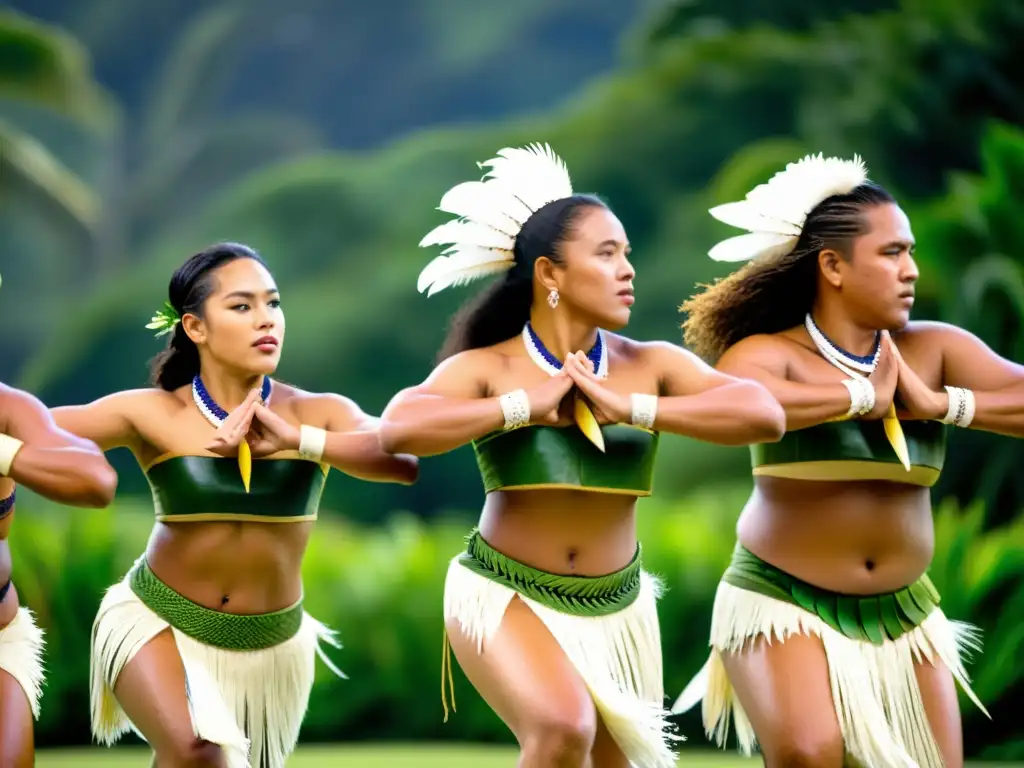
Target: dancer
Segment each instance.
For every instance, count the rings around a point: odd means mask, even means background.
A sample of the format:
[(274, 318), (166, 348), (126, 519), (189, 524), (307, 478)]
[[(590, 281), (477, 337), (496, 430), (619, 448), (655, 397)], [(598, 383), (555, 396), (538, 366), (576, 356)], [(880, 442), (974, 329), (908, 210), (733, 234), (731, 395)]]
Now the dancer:
[(322, 652), (320, 641), (337, 645), (332, 632), (304, 612), (300, 567), (329, 467), (369, 480), (414, 483), (418, 460), (381, 452), (374, 422), (349, 400), (336, 395), (311, 394), (270, 379), (279, 364), (285, 325), (278, 289), (258, 253), (242, 245), (222, 243), (194, 255), (171, 277), (168, 303), (149, 326), (170, 335), (169, 345), (153, 362), (152, 389), (121, 392), (83, 406), (54, 409), (59, 425), (93, 440), (103, 449), (130, 447), (152, 486), (157, 522), (145, 551), (122, 582), (107, 590), (94, 625), (92, 656), (92, 720), (95, 739), (110, 745), (131, 727), (152, 745), (157, 766), (211, 766), (281, 768), (295, 746), (312, 685), (316, 653), (340, 676)]
[(14, 518), (17, 483), (61, 504), (90, 508), (105, 508), (114, 499), (117, 483), (116, 473), (96, 446), (57, 428), (45, 406), (28, 393), (0, 384), (0, 744), (0, 765), (20, 768), (35, 765), (33, 720), (39, 717), (39, 703), (44, 676), (42, 658), (44, 639), (42, 630), (36, 626), (32, 612), (19, 604), (18, 594), (11, 579), (12, 565), (8, 539)]
[(724, 372), (760, 380), (786, 409), (788, 430), (781, 442), (752, 448), (755, 488), (738, 522), (738, 547), (717, 591), (712, 621), (710, 662), (678, 699), (674, 711), (684, 712), (702, 698), (706, 731), (723, 746), (733, 718), (740, 747), (747, 755), (758, 741), (767, 766), (841, 766), (844, 758), (874, 768), (954, 768), (963, 764), (962, 739), (955, 680), (984, 711), (971, 689), (960, 654), (979, 645), (974, 628), (947, 619), (926, 573), (934, 551), (930, 490), (944, 466), (945, 425), (1024, 435), (1024, 369), (1000, 358), (970, 333), (942, 323), (909, 321), (918, 274), (911, 223), (890, 194), (868, 179), (864, 163), (816, 156), (792, 164), (739, 201), (711, 209), (715, 218), (750, 231), (716, 245), (709, 254), (714, 259), (749, 263), (685, 303), (685, 343)]
[(730, 445), (779, 440), (784, 425), (781, 408), (761, 385), (717, 373), (680, 348), (664, 343), (640, 343), (605, 331), (626, 326), (634, 299), (629, 244), (621, 223), (599, 198), (574, 193), (564, 163), (546, 146), (499, 150), (484, 181), (459, 184), (443, 197), (439, 209), (462, 217), (432, 230), (420, 245), (451, 244), (420, 274), (419, 289), (430, 293), (488, 274), (503, 272), (505, 276), (457, 315), (441, 355), (443, 361), (423, 384), (397, 394), (382, 416), (381, 437), (386, 450), (429, 456), (473, 443), (486, 494), (482, 515), (465, 552), (451, 560), (444, 599), (447, 686), (451, 688), (447, 641), (474, 686), (514, 733), (521, 747), (520, 766), (668, 767), (676, 764), (664, 707), (660, 636), (655, 604), (660, 583), (642, 569), (635, 527), (635, 499), (650, 495), (655, 454), (661, 430)]

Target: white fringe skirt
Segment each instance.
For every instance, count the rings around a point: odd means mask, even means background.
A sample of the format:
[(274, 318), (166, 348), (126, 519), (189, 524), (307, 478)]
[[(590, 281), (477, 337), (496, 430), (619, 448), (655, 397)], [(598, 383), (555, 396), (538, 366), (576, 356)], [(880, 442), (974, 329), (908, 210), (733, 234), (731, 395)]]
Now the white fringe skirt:
[(821, 639), (828, 664), (831, 692), (848, 759), (865, 768), (943, 768), (944, 761), (929, 724), (915, 670), (917, 663), (944, 664), (975, 705), (988, 714), (970, 687), (961, 655), (980, 648), (977, 630), (968, 624), (950, 621), (935, 604), (917, 626), (893, 639), (886, 637), (880, 644), (850, 637), (836, 629), (813, 612), (788, 601), (722, 581), (718, 587), (713, 612), (710, 643), (712, 650), (707, 663), (688, 685), (671, 709), (675, 714), (687, 711), (703, 698), (702, 715), (707, 735), (724, 748), (732, 719), (735, 723), (737, 742), (742, 753), (751, 756), (758, 740), (726, 673), (721, 654), (743, 652), (759, 638), (783, 643), (791, 635), (815, 635)]
[[(559, 586), (618, 579), (620, 574), (591, 578), (545, 574), (495, 552), (476, 533), (470, 540), (470, 551), (451, 560), (444, 591), (444, 620), (456, 620), (467, 638), (476, 644), (479, 653), (496, 634), (511, 601), (517, 597), (541, 620), (584, 681), (605, 726), (630, 763), (637, 768), (675, 768), (678, 759), (670, 744), (683, 739), (673, 733), (665, 706), (661, 644), (656, 602), (662, 590), (658, 579), (639, 569), (639, 558), (632, 565), (639, 582), (634, 599), (618, 611), (596, 615), (574, 615), (538, 601), (500, 579), (500, 573), (515, 575), (511, 582), (529, 587), (537, 584), (537, 578), (546, 577), (545, 592), (558, 594)], [(576, 602), (603, 599), (600, 586)], [(499, 565), (492, 573), (475, 556), (482, 555), (492, 568), (497, 560)], [(448, 665), (446, 646), (444, 666)]]
[[(99, 743), (109, 746), (130, 730), (145, 738), (129, 719), (112, 692), (122, 670), (151, 639), (170, 628), (185, 670), (187, 699), (193, 730), (197, 738), (219, 745), (225, 752), (228, 768), (283, 768), (287, 757), (294, 751), (314, 680), (315, 660), (317, 654), (335, 674), (345, 677), (322, 652), (321, 641), (340, 648), (333, 632), (304, 612), (297, 633), (282, 642), (259, 650), (232, 650), (206, 644), (174, 627), (147, 606), (131, 588), (131, 574), (106, 592), (93, 627), (91, 665), (91, 703), (93, 736)], [(134, 568), (146, 567), (141, 559)]]
[(31, 611), (22, 605), (18, 610), (13, 620), (0, 630), (0, 668), (14, 678), (27, 697), (33, 717), (38, 720), (40, 710), (40, 701), (44, 675), (42, 656), (45, 644), (43, 631), (36, 625)]

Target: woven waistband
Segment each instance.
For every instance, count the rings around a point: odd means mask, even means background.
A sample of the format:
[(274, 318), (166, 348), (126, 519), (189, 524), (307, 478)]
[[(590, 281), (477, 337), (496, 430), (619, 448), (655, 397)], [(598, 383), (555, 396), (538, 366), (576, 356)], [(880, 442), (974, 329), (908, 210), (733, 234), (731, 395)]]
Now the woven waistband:
[(729, 566), (722, 580), (730, 585), (796, 605), (814, 614), (831, 627), (847, 637), (879, 645), (888, 640), (894, 640), (920, 626), (940, 602), (939, 594), (926, 573), (910, 585), (894, 592), (875, 595), (847, 595), (820, 588), (805, 582), (764, 561), (737, 543)]
[(551, 574), (531, 567), (505, 556), (486, 543), (476, 529), (468, 539), (467, 551), (458, 556), (460, 564), (488, 579), (508, 586), (524, 596), (544, 606), (566, 614), (591, 617), (610, 615), (625, 609), (635, 601), (641, 589), (640, 545), (633, 559), (624, 569), (602, 576), (592, 577)]
[(273, 647), (290, 639), (299, 632), (304, 615), (301, 599), (292, 606), (271, 613), (252, 615), (231, 614), (210, 609), (193, 602), (166, 585), (153, 573), (145, 559), (139, 559), (128, 575), (131, 590), (144, 605), (173, 627), (203, 644), (223, 649), (241, 651), (255, 651)]

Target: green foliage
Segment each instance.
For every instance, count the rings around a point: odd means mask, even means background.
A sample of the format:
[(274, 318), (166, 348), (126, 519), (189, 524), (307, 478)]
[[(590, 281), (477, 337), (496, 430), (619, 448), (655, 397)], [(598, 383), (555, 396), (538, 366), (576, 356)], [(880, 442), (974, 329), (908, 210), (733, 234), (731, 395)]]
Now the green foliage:
[[(406, 514), (393, 514), (384, 525), (364, 528), (325, 513), (315, 533), (303, 567), (308, 611), (339, 631), (344, 648), (331, 654), (351, 679), (337, 680), (321, 667), (303, 732), (304, 740), (444, 739), (509, 741), (507, 732), (457, 670), (455, 677), (457, 713), (444, 725), (440, 700), (441, 607), (444, 577), (449, 559), (461, 549), (470, 526), (462, 516), (427, 524)], [(152, 521), (147, 504), (127, 500), (104, 512), (71, 511), (27, 498), (21, 503), (12, 543), (16, 582), (23, 602), (33, 608), (47, 631), (49, 676), (38, 733), (41, 744), (88, 742), (88, 649), (91, 623), (104, 589), (119, 578), (143, 550)], [(668, 590), (660, 604), (667, 694), (674, 697), (705, 661), (713, 594), (733, 548), (735, 519), (744, 502), (746, 489), (708, 489), (670, 504), (649, 500), (640, 502), (639, 523), (645, 567), (662, 578)], [(1024, 523), (996, 532), (983, 532), (980, 508), (961, 513), (948, 504), (938, 512), (933, 577), (943, 596), (943, 608), (950, 617), (978, 623), (984, 632), (985, 652), (971, 667), (979, 695), (994, 712), (1020, 688), (1024, 675), (1016, 662), (1024, 636), (1016, 618), (1024, 605)], [(965, 705), (965, 726), (972, 749), (1012, 738), (1012, 724), (1000, 717), (991, 723)], [(681, 720), (682, 731), (691, 735), (690, 747), (701, 747), (699, 715), (693, 712)]]
[(96, 127), (103, 127), (111, 119), (109, 98), (92, 79), (90, 57), (79, 41), (55, 28), (10, 10), (0, 10), (0, 98), (22, 100), (41, 105)]
[[(1024, 132), (1019, 127), (993, 121), (988, 127), (980, 145), (981, 166), (980, 173), (951, 175), (945, 195), (926, 204), (908, 207), (918, 242), (918, 252), (924, 292), (936, 301), (939, 317), (974, 332), (999, 354), (1015, 362), (1024, 359), (1024, 262), (1019, 251), (1024, 232), (1017, 210), (1024, 195)], [(982, 432), (957, 430), (951, 439), (947, 468), (936, 491), (941, 496), (952, 495), (963, 503), (976, 498), (989, 511), (989, 525), (1009, 520), (1024, 504), (1024, 479), (1017, 470), (1024, 457), (1019, 441)]]
[[(636, 338), (678, 338), (678, 306), (698, 283), (709, 282), (729, 268), (706, 259), (707, 248), (728, 230), (705, 214), (709, 206), (734, 197), (804, 151), (863, 153), (875, 177), (902, 192), (939, 191), (946, 170), (974, 166), (982, 120), (1020, 107), (1006, 88), (1022, 20), (994, 0), (955, 5), (906, 1), (899, 15), (857, 5), (854, 16), (831, 6), (805, 18), (812, 27), (745, 23), (742, 3), (712, 11), (733, 21), (721, 34), (672, 36), (650, 50), (650, 55), (589, 87), (557, 110), (496, 125), (426, 130), (368, 153), (313, 152), (318, 131), (277, 115), (222, 118), (211, 113), (222, 74), (236, 65), (245, 30), (264, 29), (277, 15), (259, 19), (234, 4), (214, 4), (188, 18), (152, 88), (153, 98), (138, 119), (142, 162), (129, 168), (112, 208), (109, 187), (98, 187), (105, 226), (93, 246), (102, 273), (74, 276), (56, 290), (45, 281), (74, 271), (36, 267), (48, 258), (58, 265), (83, 248), (60, 246), (52, 228), (12, 221), (9, 230), (18, 264), (5, 280), (23, 287), (14, 308), (23, 325), (4, 362), (19, 371), (15, 380), (54, 404), (76, 402), (143, 383), (144, 361), (160, 348), (142, 327), (165, 298), (166, 279), (186, 255), (218, 238), (250, 242), (268, 257), (282, 290), (289, 328), (281, 375), (307, 389), (342, 392), (378, 413), (395, 391), (422, 380), (428, 371), (450, 315), (474, 290), (453, 290), (428, 300), (414, 292), (416, 274), (430, 257), (415, 245), (443, 217), (434, 209), (444, 189), (477, 173), (474, 164), (504, 145), (549, 140), (572, 168), (575, 187), (602, 193), (623, 220), (634, 247), (638, 299), (629, 333)], [(435, 460), (438, 480), (425, 482), (416, 492), (340, 484), (327, 501), (347, 509), (408, 508), (420, 514), (472, 503), (479, 489), (467, 453)], [(927, 263), (918, 306), (951, 308), (946, 296), (961, 268), (947, 259)], [(710, 452), (680, 443), (681, 456), (699, 458), (717, 479), (744, 473), (738, 452)], [(55, 311), (43, 316), (27, 297), (49, 296)], [(458, 61), (483, 53), (468, 44), (449, 53)], [(986, 75), (971, 82), (971, 99), (961, 102), (969, 73)], [(532, 4), (521, 13), (549, 13)], [(697, 473), (673, 482), (700, 481)]]

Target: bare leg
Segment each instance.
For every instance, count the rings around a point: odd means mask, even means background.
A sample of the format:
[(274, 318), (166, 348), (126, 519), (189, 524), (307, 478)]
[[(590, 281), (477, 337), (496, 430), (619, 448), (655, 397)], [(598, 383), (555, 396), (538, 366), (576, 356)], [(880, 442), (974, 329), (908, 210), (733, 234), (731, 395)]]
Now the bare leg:
[(828, 664), (820, 639), (814, 636), (796, 635), (770, 645), (761, 637), (749, 649), (737, 654), (725, 654), (723, 659), (727, 674), (756, 733), (767, 768), (842, 768), (844, 759), (844, 743), (831, 692)]
[(931, 729), (943, 758), (946, 768), (963, 768), (963, 749), (961, 717), (955, 682), (949, 669), (939, 661), (937, 666), (924, 662), (915, 666), (915, 672), (921, 692), (925, 710)]
[(160, 768), (226, 768), (224, 753), (219, 746), (198, 739), (194, 734), (186, 696), (186, 685), (184, 669), (172, 632), (165, 630), (148, 642), (125, 667), (116, 682), (114, 693), (129, 718), (143, 734), (155, 753), (154, 765)]
[(599, 716), (596, 735), (591, 753), (591, 763), (589, 768), (630, 768), (630, 763), (617, 744)]
[(35, 764), (34, 753), (34, 729), (33, 718), (29, 701), (24, 691), (11, 675), (0, 669), (0, 768), (30, 768)]
[(467, 677), (484, 699), (512, 731), (520, 744), (519, 768), (587, 768), (597, 729), (597, 713), (587, 687), (558, 644), (541, 621), (520, 599), (511, 600), (499, 630), (479, 654), (475, 644), (466, 638), (457, 622), (451, 620), (447, 626), (453, 651)]

